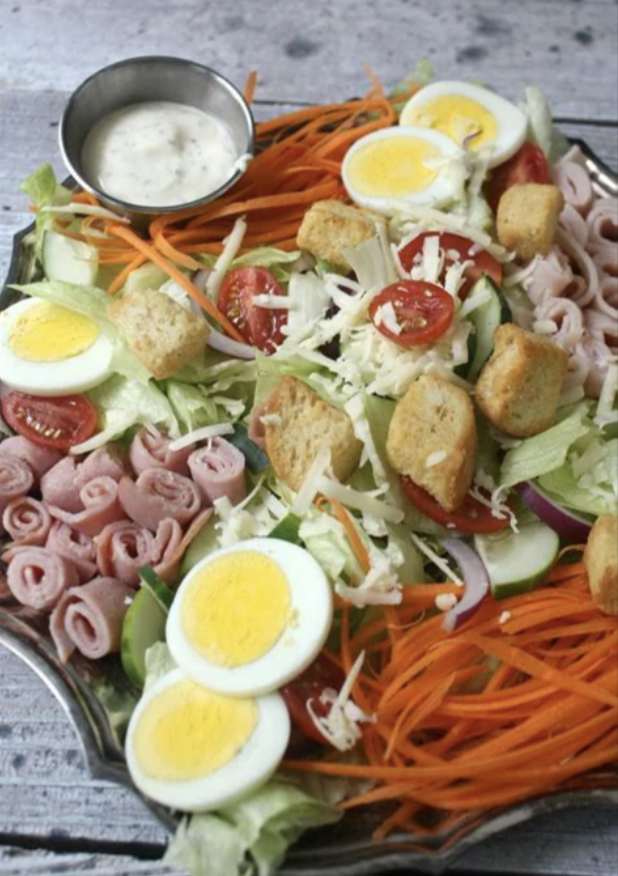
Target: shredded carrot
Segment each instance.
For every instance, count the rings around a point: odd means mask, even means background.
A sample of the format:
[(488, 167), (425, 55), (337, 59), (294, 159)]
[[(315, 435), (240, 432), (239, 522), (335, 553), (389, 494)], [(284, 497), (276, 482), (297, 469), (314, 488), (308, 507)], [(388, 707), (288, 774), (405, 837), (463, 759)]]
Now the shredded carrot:
[(345, 530), (346, 534), (356, 558), (359, 564), (365, 573), (369, 572), (371, 565), (369, 554), (361, 538), (348, 513), (342, 505), (335, 500), (323, 497), (319, 497), (316, 502), (316, 506), (319, 510), (323, 510), (326, 505), (330, 505), (337, 520), (341, 523)]
[(258, 79), (257, 71), (253, 70), (248, 75), (243, 92), (244, 99), (250, 106), (253, 100)]
[[(380, 614), (350, 637), (349, 608), (342, 610), (340, 652), (330, 656), (347, 671), (362, 650), (374, 664), (359, 675), (353, 696), (362, 710), (376, 715), (376, 724), (362, 724), (362, 748), (365, 764), (335, 759), (284, 761), (285, 768), (304, 772), (369, 780), (374, 787), (341, 803), (343, 810), (389, 801), (397, 807), (374, 832), (375, 838), (384, 838), (394, 829), (408, 830), (418, 835), (470, 822), (483, 810), (504, 807), (552, 791), (582, 786), (615, 787), (618, 750), (618, 667), (618, 619), (602, 615), (593, 603), (582, 563), (559, 563), (537, 590), (499, 602), (488, 599), (460, 630), (450, 633), (442, 630), (442, 617), (423, 614), (438, 592), (458, 592), (451, 584), (408, 584), (403, 591), (405, 602), (396, 606), (383, 606)], [(424, 810), (432, 810), (435, 827), (428, 827), (420, 817)], [(400, 630), (400, 637), (389, 637), (394, 626)]]

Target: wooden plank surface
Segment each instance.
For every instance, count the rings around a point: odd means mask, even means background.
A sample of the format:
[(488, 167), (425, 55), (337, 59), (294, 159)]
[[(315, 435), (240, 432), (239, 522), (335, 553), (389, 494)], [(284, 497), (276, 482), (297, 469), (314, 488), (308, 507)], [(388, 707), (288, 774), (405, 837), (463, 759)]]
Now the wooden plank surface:
[[(174, 53), (213, 65), (241, 85), (249, 67), (260, 69), (260, 118), (287, 110), (286, 102), (325, 102), (362, 92), (366, 85), (362, 69), (367, 61), (386, 82), (395, 82), (423, 53), (433, 59), (442, 78), (480, 78), (515, 98), (525, 82), (542, 84), (566, 133), (585, 139), (610, 166), (618, 167), (618, 63), (615, 49), (618, 32), (618, 6), (614, 0), (538, 0), (534, 2), (406, 2), (402, 0), (284, 2), (177, 0), (131, 3), (126, 0), (102, 0), (87, 4), (77, 0), (0, 0), (0, 277), (5, 273), (13, 234), (29, 221), (26, 198), (18, 190), (20, 179), (46, 159), (63, 172), (56, 148), (57, 122), (68, 92), (97, 67), (130, 54)], [(43, 685), (15, 658), (0, 650), (0, 876), (52, 873), (94, 873), (109, 876), (169, 876), (171, 871), (136, 855), (153, 854), (165, 844), (166, 834), (138, 799), (122, 788), (89, 779), (76, 739), (61, 710)], [(618, 870), (618, 835), (612, 813), (573, 811), (539, 819), (473, 850), (457, 863), (457, 872), (471, 874), (507, 872), (608, 876)]]

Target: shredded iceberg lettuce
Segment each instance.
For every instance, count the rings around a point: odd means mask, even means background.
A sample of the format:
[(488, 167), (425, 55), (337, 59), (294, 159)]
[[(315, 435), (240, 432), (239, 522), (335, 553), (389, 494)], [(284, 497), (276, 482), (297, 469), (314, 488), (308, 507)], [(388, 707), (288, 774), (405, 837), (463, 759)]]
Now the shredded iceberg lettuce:
[(38, 208), (37, 217), (35, 223), (36, 234), (35, 241), (35, 254), (40, 260), (44, 232), (53, 226), (54, 221), (54, 214), (41, 210), (42, 207), (55, 206), (63, 206), (69, 203), (71, 199), (71, 191), (58, 183), (55, 173), (50, 164), (46, 163), (38, 168), (23, 181), (20, 187), (29, 197), (33, 205)]

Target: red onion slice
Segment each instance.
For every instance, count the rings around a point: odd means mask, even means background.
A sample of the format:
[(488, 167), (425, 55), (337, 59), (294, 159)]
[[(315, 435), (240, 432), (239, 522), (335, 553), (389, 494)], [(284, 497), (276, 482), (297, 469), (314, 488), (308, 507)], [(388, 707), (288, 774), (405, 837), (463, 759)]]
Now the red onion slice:
[(235, 358), (250, 360), (255, 359), (255, 349), (250, 345), (241, 343), (229, 338), (213, 329), (212, 328), (207, 340), (207, 345), (213, 349)]
[(441, 539), (440, 544), (457, 563), (461, 571), (465, 586), (464, 594), (461, 600), (445, 615), (442, 628), (450, 632), (456, 630), (477, 611), (482, 601), (488, 593), (490, 584), (489, 577), (484, 564), (478, 554), (461, 539), (451, 538), (453, 539)]
[(528, 482), (523, 482), (516, 486), (517, 491), (527, 506), (546, 524), (565, 540), (578, 543), (586, 542), (592, 526), (585, 518), (556, 504), (535, 484)]

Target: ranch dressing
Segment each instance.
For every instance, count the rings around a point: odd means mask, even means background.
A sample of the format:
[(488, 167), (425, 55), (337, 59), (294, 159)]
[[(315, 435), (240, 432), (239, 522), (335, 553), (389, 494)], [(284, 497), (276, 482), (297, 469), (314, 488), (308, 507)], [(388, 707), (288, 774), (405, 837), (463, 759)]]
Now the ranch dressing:
[(167, 101), (152, 101), (127, 106), (102, 118), (87, 135), (82, 152), (82, 164), (85, 177), (108, 195), (136, 205), (158, 207), (181, 205), (202, 198), (217, 189), (232, 175), (239, 156), (229, 131), (218, 119), (195, 107)]

